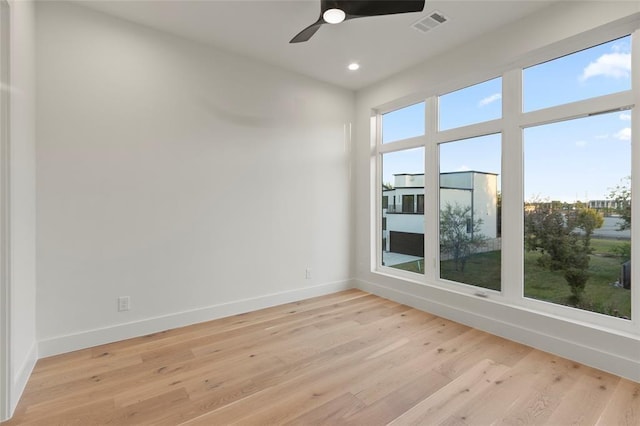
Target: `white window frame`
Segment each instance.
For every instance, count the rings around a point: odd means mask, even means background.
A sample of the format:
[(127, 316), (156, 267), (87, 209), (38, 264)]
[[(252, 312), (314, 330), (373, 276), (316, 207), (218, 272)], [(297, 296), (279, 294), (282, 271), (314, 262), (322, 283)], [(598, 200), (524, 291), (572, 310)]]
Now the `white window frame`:
[[(372, 220), (375, 254), (372, 258), (372, 272), (420, 284), (490, 299), (495, 302), (598, 327), (613, 332), (640, 335), (640, 285), (631, 285), (631, 321), (585, 310), (524, 297), (524, 217), (523, 213), (524, 191), (524, 166), (523, 131), (527, 128), (620, 110), (630, 110), (632, 115), (632, 165), (632, 211), (640, 212), (640, 201), (636, 195), (640, 187), (640, 28), (631, 29), (627, 28), (607, 29), (590, 32), (528, 55), (500, 73), (478, 76), (472, 81), (451, 83), (425, 94), (418, 94), (382, 105), (372, 111), (371, 122), (372, 137), (375, 142), (373, 169), (374, 206), (375, 220)], [(438, 144), (501, 132), (502, 142), (501, 182), (502, 202), (502, 256), (500, 292), (480, 287), (439, 279), (439, 238), (426, 238), (427, 235), (439, 235)], [(523, 113), (523, 69), (619, 38), (630, 34), (632, 41), (632, 86), (631, 90), (596, 97)], [(382, 265), (381, 230), (382, 226), (382, 194), (381, 159), (383, 154), (421, 147), (425, 149), (425, 252), (424, 275), (404, 271)], [(502, 76), (502, 118), (438, 132), (438, 96), (491, 79)], [(425, 135), (381, 144), (381, 115), (425, 100)], [(632, 265), (632, 282), (640, 283), (640, 223), (632, 217)]]
[[(10, 323), (11, 319), (10, 252), (10, 197), (9, 188), (10, 156), (9, 125), (10, 121), (9, 110), (10, 101), (9, 92), (5, 87), (0, 92), (0, 421), (9, 418), (11, 409), (11, 357), (10, 346), (11, 332)], [(0, 81), (8, 86), (10, 74), (9, 70), (10, 24), (10, 3), (6, 0), (0, 0)]]

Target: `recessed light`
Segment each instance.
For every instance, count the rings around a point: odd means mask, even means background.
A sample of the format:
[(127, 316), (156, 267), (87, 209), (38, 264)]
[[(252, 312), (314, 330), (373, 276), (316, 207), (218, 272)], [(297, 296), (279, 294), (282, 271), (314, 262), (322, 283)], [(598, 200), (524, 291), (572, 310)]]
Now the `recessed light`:
[(360, 67), (360, 65), (359, 64), (354, 62), (355, 63), (351, 63), (348, 65), (348, 69), (352, 71), (358, 70)]

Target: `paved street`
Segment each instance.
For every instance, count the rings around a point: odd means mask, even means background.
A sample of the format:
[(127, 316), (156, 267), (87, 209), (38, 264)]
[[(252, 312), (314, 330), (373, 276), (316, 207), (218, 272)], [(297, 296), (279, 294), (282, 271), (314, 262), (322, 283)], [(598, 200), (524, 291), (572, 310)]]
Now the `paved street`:
[(601, 228), (594, 230), (593, 237), (598, 238), (598, 237), (603, 238), (630, 239), (631, 235), (630, 230), (620, 231), (617, 230), (618, 226), (622, 222), (619, 218), (615, 217), (605, 217), (603, 226)]

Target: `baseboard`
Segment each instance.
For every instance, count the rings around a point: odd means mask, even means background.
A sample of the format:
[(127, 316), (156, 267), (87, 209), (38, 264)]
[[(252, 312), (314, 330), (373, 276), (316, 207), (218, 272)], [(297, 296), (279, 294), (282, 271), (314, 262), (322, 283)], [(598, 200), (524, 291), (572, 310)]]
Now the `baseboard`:
[(349, 289), (354, 287), (353, 281), (345, 280), (305, 288), (264, 295), (253, 298), (215, 305), (204, 308), (161, 316), (99, 329), (90, 330), (78, 333), (51, 338), (39, 341), (38, 352), (41, 358), (113, 342), (198, 323), (257, 310)]
[[(519, 318), (519, 321), (507, 321), (503, 318), (475, 312), (415, 294), (362, 280), (355, 280), (355, 286), (362, 290), (475, 328), (547, 352), (635, 381), (640, 383), (640, 358), (613, 353), (613, 349), (619, 349), (626, 354), (640, 353), (640, 341), (635, 337), (605, 335), (604, 331), (592, 331), (609, 341), (600, 347), (588, 344), (586, 340), (581, 342), (571, 337), (585, 334), (585, 326), (547, 317), (543, 314), (523, 310), (517, 307), (500, 307), (503, 312), (507, 309), (512, 310), (508, 318)], [(547, 326), (534, 329), (530, 326), (539, 322)], [(610, 344), (612, 340), (617, 344)], [(592, 342), (600, 340), (596, 338)]]
[(38, 344), (34, 341), (24, 361), (13, 378), (9, 395), (9, 417), (12, 416), (16, 408), (38, 359)]

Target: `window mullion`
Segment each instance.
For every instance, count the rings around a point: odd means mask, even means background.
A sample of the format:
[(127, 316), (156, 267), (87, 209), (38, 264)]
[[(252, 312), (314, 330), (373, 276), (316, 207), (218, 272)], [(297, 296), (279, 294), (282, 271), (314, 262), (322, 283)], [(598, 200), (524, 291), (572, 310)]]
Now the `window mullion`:
[(384, 144), (378, 144), (377, 149), (378, 153), (385, 153), (405, 150), (424, 146), (425, 142), (425, 136), (418, 136)]
[(570, 103), (563, 104), (539, 110), (528, 112), (523, 115), (520, 123), (522, 127), (529, 127), (541, 125), (583, 117), (604, 112), (620, 110), (634, 103), (632, 91), (625, 91), (601, 96), (596, 98), (591, 98)]
[(518, 68), (505, 73), (503, 77), (503, 121), (502, 152), (502, 275), (502, 291), (505, 298), (515, 303), (521, 301), (523, 294), (524, 269), (523, 256), (523, 232), (524, 228), (523, 207), (523, 140), (521, 124), (522, 114), (522, 72)]
[(371, 235), (372, 246), (371, 261), (371, 267), (374, 271), (381, 266), (382, 260), (380, 254), (382, 250), (381, 232), (382, 216), (382, 212), (380, 208), (382, 201), (382, 188), (380, 183), (382, 182), (382, 159), (380, 149), (382, 142), (382, 116), (378, 111), (370, 117), (370, 131), (373, 136), (371, 143), (375, 146), (373, 163), (375, 168), (373, 187), (375, 190), (373, 194), (373, 209), (374, 215), (370, 216), (375, 226)]
[(473, 124), (467, 126), (451, 129), (437, 133), (435, 142), (439, 143), (448, 142), (493, 134), (501, 132), (503, 122), (502, 119), (496, 119), (494, 120)]
[[(640, 187), (640, 75), (640, 30), (636, 30), (632, 35), (632, 62), (631, 66), (632, 72), (631, 80), (634, 106), (632, 110), (631, 135), (631, 145), (632, 159), (631, 168), (632, 212), (636, 212), (640, 211), (640, 200), (637, 195), (637, 192)], [(635, 324), (635, 328), (640, 332), (640, 286), (636, 285), (640, 282), (640, 258), (637, 254), (640, 246), (640, 224), (634, 219), (638, 213), (632, 215), (631, 237), (632, 257), (631, 282), (636, 284), (631, 286), (631, 317)]]
[(425, 276), (428, 282), (435, 282), (438, 275), (439, 237), (439, 209), (438, 205), (439, 187), (439, 165), (438, 150), (436, 141), (437, 137), (438, 115), (438, 98), (434, 96), (427, 99), (427, 104), (425, 110), (426, 117), (425, 164), (425, 211), (424, 218), (425, 222), (424, 226), (426, 238), (425, 239)]

